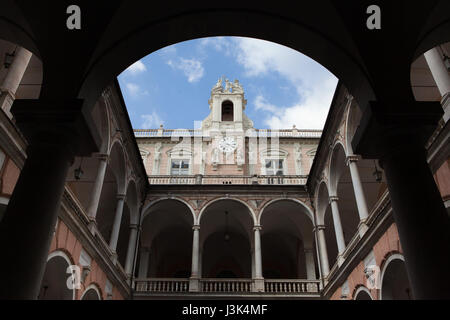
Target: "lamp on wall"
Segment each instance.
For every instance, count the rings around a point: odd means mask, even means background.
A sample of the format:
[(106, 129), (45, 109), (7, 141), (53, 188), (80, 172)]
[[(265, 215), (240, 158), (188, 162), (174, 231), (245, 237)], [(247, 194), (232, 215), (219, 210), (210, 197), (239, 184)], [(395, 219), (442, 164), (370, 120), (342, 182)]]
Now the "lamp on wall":
[(84, 158), (81, 158), (79, 167), (78, 168), (74, 170), (74, 177), (76, 180), (80, 180), (84, 172), (81, 167), (83, 159)]
[(227, 243), (228, 240), (229, 242), (230, 236), (228, 232), (228, 211), (225, 211), (225, 230), (224, 239)]
[(373, 173), (374, 176), (376, 181), (379, 182), (383, 181), (382, 180), (382, 173), (377, 167), (375, 159), (374, 161), (375, 169)]

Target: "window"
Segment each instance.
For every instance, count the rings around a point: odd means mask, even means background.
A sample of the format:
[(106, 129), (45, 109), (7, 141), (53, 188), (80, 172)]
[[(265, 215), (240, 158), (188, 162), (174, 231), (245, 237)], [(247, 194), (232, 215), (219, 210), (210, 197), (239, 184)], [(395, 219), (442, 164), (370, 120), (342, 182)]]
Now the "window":
[(179, 159), (175, 160), (172, 160), (171, 165), (171, 175), (188, 175), (189, 173), (189, 160), (183, 159)]
[(222, 121), (232, 121), (234, 120), (233, 107), (233, 103), (230, 101), (224, 101), (222, 104)]
[(283, 162), (285, 161), (282, 159), (266, 159), (265, 166), (265, 170), (266, 170), (265, 174), (268, 175), (283, 175), (284, 167)]

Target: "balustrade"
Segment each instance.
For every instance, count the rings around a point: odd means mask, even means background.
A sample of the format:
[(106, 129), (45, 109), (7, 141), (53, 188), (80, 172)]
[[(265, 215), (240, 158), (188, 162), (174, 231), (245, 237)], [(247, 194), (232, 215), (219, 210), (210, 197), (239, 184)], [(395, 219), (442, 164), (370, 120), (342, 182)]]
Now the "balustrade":
[(221, 175), (204, 175), (200, 178), (196, 175), (177, 176), (171, 175), (152, 175), (148, 177), (150, 185), (155, 185), (162, 184), (160, 185), (173, 184), (195, 184), (218, 185), (245, 185), (254, 184), (255, 180), (258, 184), (267, 185), (265, 184), (276, 185), (305, 185), (307, 181), (307, 176), (303, 175), (292, 175), (278, 176), (262, 175), (254, 177), (254, 176)]

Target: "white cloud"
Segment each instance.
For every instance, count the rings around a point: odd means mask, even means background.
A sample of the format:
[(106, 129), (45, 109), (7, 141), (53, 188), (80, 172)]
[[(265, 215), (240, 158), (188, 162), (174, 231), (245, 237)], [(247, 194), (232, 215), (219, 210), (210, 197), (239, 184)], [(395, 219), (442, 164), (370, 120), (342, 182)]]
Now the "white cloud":
[(125, 70), (128, 74), (135, 75), (145, 72), (147, 69), (144, 63), (140, 60), (130, 66)]
[(147, 114), (141, 115), (141, 119), (143, 120), (141, 126), (142, 129), (146, 129), (159, 128), (160, 125), (165, 123), (164, 122), (154, 110), (151, 114)]
[(298, 129), (322, 129), (326, 119), (329, 109), (330, 103), (332, 99), (336, 85), (335, 79), (329, 79), (322, 85), (309, 92), (303, 101), (287, 107), (280, 106), (282, 107), (275, 106), (267, 102), (262, 96), (258, 96), (255, 100), (255, 109), (266, 111), (266, 116), (264, 122), (267, 126), (273, 129), (289, 129), (295, 124)]
[(172, 45), (165, 47), (159, 50), (158, 51), (159, 55), (164, 56), (168, 56), (176, 54), (177, 50), (176, 45)]
[(125, 86), (127, 90), (129, 95), (133, 98), (135, 98), (141, 95), (145, 95), (149, 93), (148, 92), (147, 90), (142, 90), (140, 86), (134, 83), (129, 82), (125, 84)]
[(265, 124), (272, 128), (292, 128), (293, 123), (300, 129), (322, 129), (328, 112), (338, 79), (325, 68), (308, 57), (294, 50), (268, 41), (246, 38), (234, 38), (234, 42), (236, 46), (235, 51), (236, 61), (244, 67), (246, 77), (265, 77), (274, 72), (287, 79), (298, 95), (298, 101), (290, 106), (277, 106), (270, 103), (261, 95), (257, 96), (254, 102), (255, 110), (266, 112)]
[(226, 55), (227, 56), (232, 55), (235, 50), (235, 45), (225, 37), (213, 37), (209, 38), (205, 38), (200, 41), (200, 49), (204, 49), (204, 48), (209, 46), (216, 50), (217, 51), (222, 53)]
[(188, 78), (188, 82), (192, 83), (198, 81), (203, 77), (204, 73), (204, 69), (202, 65), (202, 62), (198, 60), (192, 59), (191, 59), (180, 58), (175, 61), (173, 60), (168, 60), (167, 63), (171, 67), (176, 70), (177, 69), (183, 71), (184, 75)]

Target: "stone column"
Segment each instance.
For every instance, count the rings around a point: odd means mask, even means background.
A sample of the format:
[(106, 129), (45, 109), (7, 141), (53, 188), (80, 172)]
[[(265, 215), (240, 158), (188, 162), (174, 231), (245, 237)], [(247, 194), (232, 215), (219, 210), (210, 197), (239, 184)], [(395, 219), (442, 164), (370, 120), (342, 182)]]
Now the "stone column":
[(133, 260), (135, 256), (136, 245), (138, 230), (138, 225), (136, 224), (131, 224), (130, 227), (130, 233), (128, 246), (125, 267), (125, 271), (127, 275), (131, 278), (132, 274), (133, 262)]
[(449, 220), (442, 199), (434, 181), (433, 176), (427, 163), (425, 149), (420, 150), (408, 149), (383, 159), (382, 163), (384, 168), (393, 209), (393, 213), (397, 226), (402, 248), (404, 252), (409, 277), (413, 291), (414, 299), (450, 299), (450, 282), (445, 275), (450, 268), (450, 229)]
[(318, 244), (320, 259), (321, 268), (323, 277), (325, 278), (328, 276), (329, 272), (329, 262), (328, 258), (326, 242), (325, 235), (325, 226), (323, 225), (319, 225), (314, 228), (314, 232), (318, 233), (317, 234)]
[(192, 257), (191, 275), (190, 279), (189, 290), (191, 292), (197, 292), (200, 290), (199, 283), (199, 238), (200, 226), (198, 225), (194, 225), (192, 229), (193, 229), (193, 234)]
[(1, 95), (0, 96), (0, 105), (1, 107), (9, 117), (12, 117), (10, 110), (12, 104), (15, 99), (15, 95), (18, 88), (31, 58), (32, 55), (33, 54), (26, 49), (19, 46), (16, 50), (14, 58), (12, 64), (9, 66), (7, 74), (3, 82), (0, 86)]
[(436, 102), (394, 101), (390, 100), (381, 102), (370, 102), (363, 114), (361, 123), (352, 142), (355, 152), (366, 158), (379, 158), (385, 174), (391, 202), (393, 215), (398, 230), (399, 236), (405, 259), (405, 264), (414, 299), (450, 299), (450, 277), (446, 276), (450, 268), (450, 223), (440, 194), (428, 164), (424, 146), (435, 129), (438, 122), (442, 116), (442, 106)]
[(112, 231), (109, 245), (111, 250), (112, 250), (115, 254), (117, 245), (120, 229), (122, 216), (124, 203), (126, 195), (122, 194), (118, 194), (117, 197), (117, 203), (114, 221), (113, 227)]
[(426, 60), (440, 93), (442, 97), (442, 106), (445, 112), (444, 117), (445, 123), (450, 117), (450, 107), (449, 109), (450, 101), (450, 76), (448, 71), (444, 63), (443, 56), (436, 47), (423, 54)]
[(99, 160), (99, 164), (96, 178), (92, 192), (90, 201), (89, 206), (87, 210), (87, 215), (91, 221), (95, 221), (96, 216), (101, 195), (104, 179), (107, 167), (108, 161), (108, 154), (99, 154), (98, 156)]
[(369, 215), (366, 201), (358, 169), (356, 162), (358, 161), (358, 156), (348, 156), (346, 160), (347, 165), (349, 166), (352, 182), (354, 192), (357, 206), (360, 219), (360, 221), (358, 229), (361, 236), (367, 231), (367, 227), (365, 223)]
[(314, 257), (313, 248), (306, 248), (304, 249), (306, 268), (307, 278), (308, 280), (312, 280), (316, 279), (315, 264)]
[(330, 196), (329, 199), (332, 211), (333, 221), (334, 226), (335, 230), (336, 238), (338, 249), (338, 257), (337, 259), (339, 267), (342, 263), (342, 255), (345, 250), (345, 242), (340, 217), (339, 210), (337, 202), (338, 201), (338, 197), (334, 196)]
[(147, 278), (149, 264), (150, 256), (150, 249), (148, 248), (143, 247), (140, 251), (140, 260), (138, 274), (139, 279), (143, 279)]
[(263, 292), (264, 290), (264, 281), (262, 269), (261, 245), (260, 234), (261, 226), (254, 226), (253, 231), (254, 229), (254, 240), (255, 270), (254, 287), (254, 291), (259, 292)]
[(15, 117), (17, 125), (28, 141), (27, 158), (21, 172), (3, 218), (0, 224), (0, 255), (4, 263), (0, 263), (0, 271), (4, 275), (0, 289), (0, 299), (37, 299), (43, 276), (58, 213), (61, 209), (60, 204), (69, 167), (75, 156), (88, 156), (93, 152), (98, 151), (97, 146), (92, 138), (81, 109), (83, 101), (78, 99), (55, 102), (29, 99), (31, 100), (16, 100), (11, 110)]

